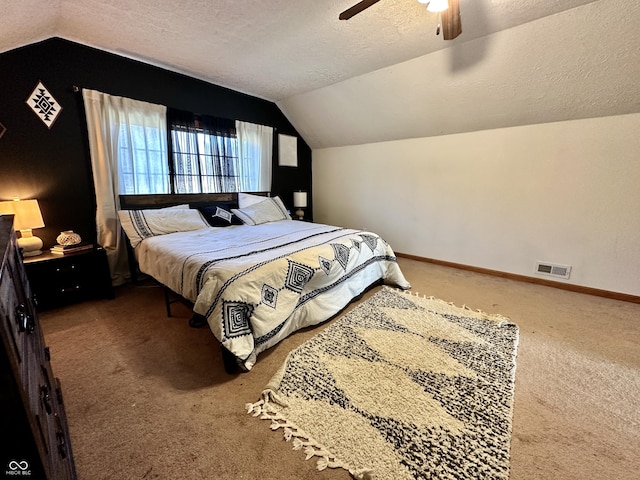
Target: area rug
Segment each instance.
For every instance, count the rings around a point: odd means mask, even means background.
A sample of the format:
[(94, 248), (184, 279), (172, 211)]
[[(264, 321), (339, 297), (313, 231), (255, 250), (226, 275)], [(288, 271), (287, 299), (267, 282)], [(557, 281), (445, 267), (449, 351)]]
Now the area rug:
[(318, 469), (345, 468), (356, 479), (396, 480), (409, 479), (507, 479), (509, 475), (509, 456), (518, 334), (518, 327), (504, 317), (458, 307), (443, 301), (383, 287), (379, 292), (341, 317), (320, 333), (290, 353), (283, 365), (265, 388), (259, 401), (247, 406), (248, 413), (271, 422), (271, 429), (282, 431), (286, 440), (292, 440), (294, 450), (304, 450), (307, 460), (316, 456)]

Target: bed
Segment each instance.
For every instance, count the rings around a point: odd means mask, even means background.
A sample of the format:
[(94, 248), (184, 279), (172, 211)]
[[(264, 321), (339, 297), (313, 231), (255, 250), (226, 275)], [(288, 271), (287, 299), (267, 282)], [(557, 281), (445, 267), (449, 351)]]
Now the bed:
[[(290, 219), (280, 199), (261, 195), (208, 194), (196, 196), (149, 196), (121, 197), (120, 219), (131, 244), (140, 270), (193, 304), (194, 312), (203, 317), (226, 353), (240, 369), (247, 371), (253, 367), (259, 354), (299, 329), (326, 321), (375, 283), (382, 282), (405, 289), (411, 288), (399, 268), (392, 247), (376, 233)], [(184, 228), (169, 224), (173, 222), (186, 222)], [(205, 225), (198, 225), (198, 214)]]

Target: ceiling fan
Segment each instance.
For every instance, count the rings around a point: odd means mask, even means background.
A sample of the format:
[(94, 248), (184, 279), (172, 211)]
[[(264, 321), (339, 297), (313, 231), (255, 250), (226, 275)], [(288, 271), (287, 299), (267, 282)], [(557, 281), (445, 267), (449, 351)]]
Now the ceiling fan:
[[(441, 24), (439, 24), (435, 34), (439, 34), (441, 26), (444, 40), (453, 40), (462, 33), (459, 0), (418, 0), (419, 2), (428, 4), (427, 10), (431, 11), (438, 12)], [(381, 0), (363, 0), (339, 14), (339, 20), (347, 20), (375, 4)]]

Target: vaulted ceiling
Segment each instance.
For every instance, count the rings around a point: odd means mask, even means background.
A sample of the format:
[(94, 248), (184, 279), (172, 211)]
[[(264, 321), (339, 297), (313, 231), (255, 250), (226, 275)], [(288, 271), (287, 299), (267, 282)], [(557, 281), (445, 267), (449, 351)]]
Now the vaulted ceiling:
[(181, 0), (22, 0), (5, 4), (0, 19), (0, 52), (57, 36), (174, 70), (226, 87), (276, 102), (312, 147), (317, 148), (472, 131), (477, 130), (635, 112), (640, 111), (640, 28), (640, 2), (623, 0), (460, 0), (464, 33), (453, 42), (434, 35), (438, 17), (415, 0), (383, 0), (348, 21), (338, 21), (338, 14), (359, 0)]

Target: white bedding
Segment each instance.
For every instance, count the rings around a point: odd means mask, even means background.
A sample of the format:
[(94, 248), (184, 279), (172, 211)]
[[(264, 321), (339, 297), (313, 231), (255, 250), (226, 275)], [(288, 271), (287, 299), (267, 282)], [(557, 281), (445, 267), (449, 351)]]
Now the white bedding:
[(292, 220), (284, 220), (253, 226), (243, 225), (175, 233), (147, 238), (135, 249), (140, 269), (193, 303), (195, 312), (206, 317), (212, 332), (225, 348), (233, 354), (241, 367), (248, 370), (255, 364), (257, 355), (300, 328), (327, 320), (378, 279), (407, 290), (410, 286), (397, 264), (393, 250), (384, 240), (374, 233)]

